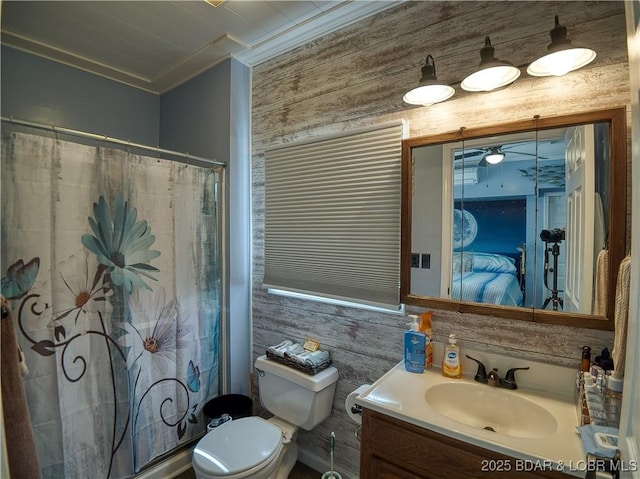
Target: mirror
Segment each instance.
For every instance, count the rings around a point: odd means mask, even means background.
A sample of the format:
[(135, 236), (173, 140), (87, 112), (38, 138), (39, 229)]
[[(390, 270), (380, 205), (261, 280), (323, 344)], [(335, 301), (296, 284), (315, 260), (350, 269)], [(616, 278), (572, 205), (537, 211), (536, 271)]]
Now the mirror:
[(526, 121), (403, 140), (403, 174), (401, 296), (406, 304), (516, 319), (612, 330), (616, 273), (626, 250), (626, 114), (624, 108), (549, 118), (536, 118)]

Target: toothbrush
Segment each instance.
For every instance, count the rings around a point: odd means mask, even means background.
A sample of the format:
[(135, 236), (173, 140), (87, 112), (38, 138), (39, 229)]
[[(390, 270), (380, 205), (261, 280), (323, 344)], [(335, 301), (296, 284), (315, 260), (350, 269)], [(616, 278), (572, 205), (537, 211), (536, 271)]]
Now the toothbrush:
[(331, 473), (330, 478), (335, 478), (334, 471), (333, 463), (334, 459), (335, 437), (335, 435), (333, 431), (332, 431), (330, 435), (330, 471)]

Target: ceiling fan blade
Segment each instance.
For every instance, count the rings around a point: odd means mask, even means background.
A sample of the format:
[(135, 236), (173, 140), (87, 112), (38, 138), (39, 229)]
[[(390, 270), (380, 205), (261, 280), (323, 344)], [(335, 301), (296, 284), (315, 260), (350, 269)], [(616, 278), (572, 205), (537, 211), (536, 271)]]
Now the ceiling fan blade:
[(520, 152), (512, 150), (508, 150), (508, 153), (510, 153), (527, 156), (537, 157), (544, 160), (548, 160), (550, 158), (526, 152)]
[(473, 158), (485, 154), (485, 150), (469, 151), (468, 150), (463, 153), (455, 154), (454, 159), (456, 161), (462, 160), (464, 158)]

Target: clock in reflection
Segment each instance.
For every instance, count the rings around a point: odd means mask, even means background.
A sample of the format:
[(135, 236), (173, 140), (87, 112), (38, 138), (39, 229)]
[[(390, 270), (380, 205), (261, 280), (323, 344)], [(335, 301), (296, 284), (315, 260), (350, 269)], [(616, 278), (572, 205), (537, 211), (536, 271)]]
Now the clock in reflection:
[(465, 247), (472, 243), (477, 236), (478, 228), (477, 222), (474, 216), (466, 210), (454, 209), (453, 212), (453, 249), (457, 249)]

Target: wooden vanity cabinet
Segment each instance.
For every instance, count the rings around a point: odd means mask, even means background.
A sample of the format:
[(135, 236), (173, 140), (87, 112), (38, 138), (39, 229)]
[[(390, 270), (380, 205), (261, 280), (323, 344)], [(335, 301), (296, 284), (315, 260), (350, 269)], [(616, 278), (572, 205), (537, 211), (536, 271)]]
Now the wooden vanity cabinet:
[(536, 463), (531, 462), (527, 464), (514, 458), (468, 444), (371, 410), (363, 408), (360, 469), (360, 479), (435, 479), (500, 478), (505, 479), (514, 477), (528, 479), (544, 477), (548, 478), (567, 479), (571, 476), (555, 471), (532, 471)]

